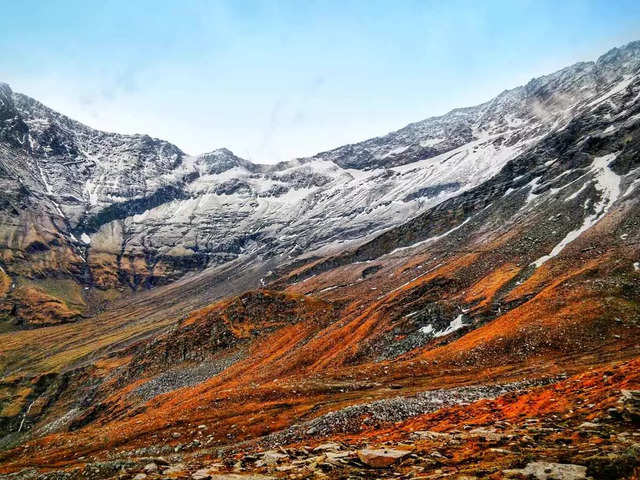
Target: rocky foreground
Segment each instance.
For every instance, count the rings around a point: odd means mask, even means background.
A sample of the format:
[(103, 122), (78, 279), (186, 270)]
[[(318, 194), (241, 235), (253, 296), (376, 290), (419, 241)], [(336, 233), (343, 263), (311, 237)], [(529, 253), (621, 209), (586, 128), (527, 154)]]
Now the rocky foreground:
[[(395, 400), (394, 408), (383, 415), (380, 408), (371, 407), (360, 427), (345, 428), (344, 416), (332, 415), (320, 433), (295, 435), (282, 432), (253, 441), (220, 448), (206, 448), (213, 426), (202, 424), (171, 434), (175, 442), (131, 451), (112, 451), (107, 458), (78, 457), (73, 464), (63, 468), (28, 468), (0, 479), (102, 479), (110, 478), (143, 480), (166, 479), (221, 480), (381, 478), (424, 479), (548, 479), (563, 480), (637, 478), (640, 473), (640, 389), (632, 390), (619, 387), (640, 386), (640, 360), (564, 379), (547, 380), (536, 386), (510, 385), (486, 390), (466, 389), (434, 393), (430, 400), (443, 403), (444, 408), (424, 407), (424, 414), (409, 414), (400, 422), (395, 412), (416, 399)], [(469, 404), (464, 401), (482, 394), (490, 395), (499, 391), (504, 394), (496, 398), (479, 400)], [(361, 418), (362, 411), (345, 410), (355, 418)]]

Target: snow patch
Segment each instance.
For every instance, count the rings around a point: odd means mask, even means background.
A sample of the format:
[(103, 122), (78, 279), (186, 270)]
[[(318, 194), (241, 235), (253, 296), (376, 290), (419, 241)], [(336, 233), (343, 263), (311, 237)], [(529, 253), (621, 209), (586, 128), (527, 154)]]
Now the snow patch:
[(408, 146), (403, 146), (397, 147), (388, 151), (388, 152), (381, 156), (380, 158), (386, 158), (393, 155), (398, 155), (410, 148), (410, 145), (406, 145)]
[(420, 141), (419, 143), (421, 147), (431, 147), (445, 140), (444, 138), (431, 138), (433, 139), (428, 139)]
[(586, 109), (592, 107), (606, 100), (627, 88), (631, 84), (635, 77), (636, 76), (631, 76), (625, 75), (623, 80), (602, 95), (586, 105)]
[(98, 202), (97, 189), (98, 191), (98, 185), (94, 184), (92, 180), (88, 178), (83, 189), (83, 193), (87, 195), (90, 205), (96, 205)]
[(52, 195), (53, 193), (52, 189), (47, 180), (45, 173), (42, 168), (39, 162), (36, 161), (37, 167), (46, 190), (47, 194)]
[(535, 200), (539, 195), (532, 192), (538, 187), (538, 186), (540, 179), (540, 177), (536, 177), (528, 183), (522, 187), (521, 188), (531, 187), (530, 188), (530, 189), (525, 200), (523, 207), (524, 207)]
[(441, 337), (447, 335), (456, 331), (464, 327), (465, 325), (463, 322), (463, 315), (461, 314), (451, 321), (449, 326), (445, 330), (434, 333), (434, 337)]
[(419, 329), (419, 332), (426, 335), (429, 335), (434, 333), (434, 329), (432, 324), (427, 324), (429, 325), (424, 326)]
[(87, 245), (91, 243), (91, 241), (90, 236), (83, 232), (80, 237), (81, 241)]
[(604, 217), (620, 195), (620, 177), (609, 168), (609, 163), (617, 157), (618, 153), (611, 154), (594, 158), (590, 171), (594, 176), (594, 180), (597, 184), (596, 188), (601, 191), (601, 199), (594, 207), (594, 213), (586, 217), (582, 225), (577, 229), (570, 232), (552, 249), (550, 253), (541, 257), (532, 264), (537, 268), (542, 265), (559, 254), (565, 247), (576, 239), (583, 233), (588, 230)]
[(566, 202), (574, 199), (578, 197), (591, 183), (591, 181), (587, 181), (575, 192), (563, 200)]

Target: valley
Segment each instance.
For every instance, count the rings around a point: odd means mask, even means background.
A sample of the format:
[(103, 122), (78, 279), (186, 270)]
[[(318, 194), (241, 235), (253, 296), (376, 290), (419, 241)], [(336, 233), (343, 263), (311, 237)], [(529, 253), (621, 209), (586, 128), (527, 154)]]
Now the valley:
[(224, 149), (193, 157), (161, 139), (96, 132), (0, 84), (0, 362), (0, 477), (10, 479), (136, 478), (248, 479), (285, 478), (638, 478), (640, 471), (640, 196), (640, 42), (632, 42), (590, 62), (577, 64), (504, 92), (488, 102), (415, 123), (382, 137), (277, 165), (253, 164)]

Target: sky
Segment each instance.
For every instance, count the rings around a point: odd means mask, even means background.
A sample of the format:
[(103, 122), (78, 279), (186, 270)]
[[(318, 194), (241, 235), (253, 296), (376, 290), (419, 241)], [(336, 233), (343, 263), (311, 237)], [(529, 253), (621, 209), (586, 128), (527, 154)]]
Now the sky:
[(581, 0), (439, 1), (259, 0), (161, 1), (0, 0), (0, 80), (58, 111), (95, 128), (123, 133), (143, 133), (170, 141), (191, 155), (225, 147), (254, 162), (271, 163), (308, 155), (383, 134), (428, 117), (446, 113), (449, 109), (480, 104), (505, 90), (578, 61), (594, 60), (609, 49), (640, 38), (640, 1), (597, 1)]

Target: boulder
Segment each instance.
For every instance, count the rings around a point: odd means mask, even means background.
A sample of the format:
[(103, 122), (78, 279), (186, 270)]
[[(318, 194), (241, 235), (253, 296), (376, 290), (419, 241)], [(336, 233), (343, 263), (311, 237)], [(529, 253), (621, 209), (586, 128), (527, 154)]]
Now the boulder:
[(337, 451), (341, 449), (342, 447), (338, 444), (333, 442), (327, 442), (329, 443), (325, 443), (318, 446), (313, 449), (314, 452)]
[(589, 431), (598, 430), (602, 428), (601, 425), (591, 422), (584, 422), (578, 426), (578, 429), (582, 431)]
[(468, 436), (477, 438), (481, 440), (493, 442), (504, 441), (507, 437), (507, 435), (497, 432), (493, 429), (479, 428), (474, 428), (469, 431)]
[(625, 451), (617, 453), (611, 453), (607, 455), (599, 455), (588, 458), (585, 461), (587, 465), (587, 474), (594, 479), (603, 480), (611, 480), (623, 478), (630, 478), (634, 471), (640, 464), (640, 445), (634, 445)]
[[(215, 463), (208, 466), (209, 467), (202, 468), (194, 472), (190, 477), (194, 480), (206, 480), (221, 475), (220, 470), (225, 467), (223, 464)], [(245, 476), (241, 475), (237, 478), (245, 478)], [(235, 478), (234, 476), (229, 478)]]
[(258, 474), (242, 474), (233, 473), (229, 474), (214, 474), (211, 478), (211, 480), (276, 480), (275, 477)]
[(211, 478), (213, 474), (213, 473), (210, 468), (206, 468), (204, 469), (200, 469), (194, 472), (190, 477), (194, 480), (207, 480)]
[(451, 434), (443, 432), (427, 431), (415, 431), (412, 433), (412, 437), (415, 438), (431, 440), (440, 440), (444, 441), (449, 440), (453, 437)]
[(262, 453), (261, 460), (256, 462), (256, 466), (260, 467), (261, 466), (268, 465), (272, 466), (277, 464), (282, 461), (289, 458), (286, 454), (273, 450)]
[(618, 403), (618, 409), (624, 420), (636, 423), (640, 423), (640, 390), (621, 390), (621, 396)]
[(587, 477), (587, 468), (583, 466), (570, 464), (564, 464), (545, 462), (533, 462), (526, 465), (525, 469), (511, 470), (506, 470), (503, 472), (507, 477), (515, 475), (538, 480), (585, 480)]
[(360, 460), (367, 465), (374, 468), (384, 468), (393, 464), (411, 454), (412, 451), (382, 448), (380, 449), (363, 449), (358, 451), (357, 454)]
[(176, 464), (171, 466), (167, 468), (162, 472), (164, 476), (175, 478), (179, 478), (187, 476), (185, 469), (185, 465), (180, 463), (181, 464)]

